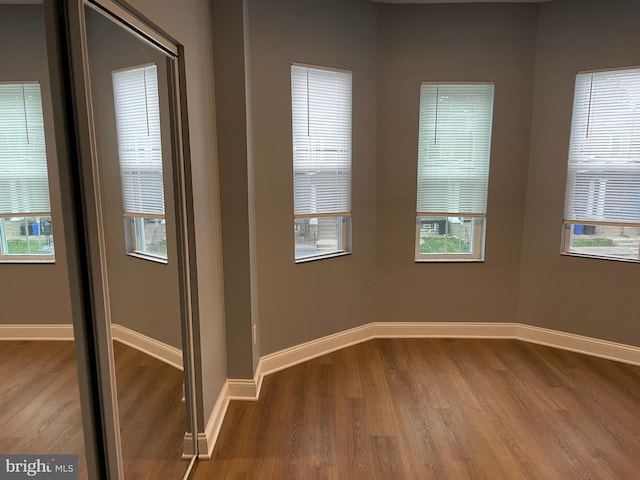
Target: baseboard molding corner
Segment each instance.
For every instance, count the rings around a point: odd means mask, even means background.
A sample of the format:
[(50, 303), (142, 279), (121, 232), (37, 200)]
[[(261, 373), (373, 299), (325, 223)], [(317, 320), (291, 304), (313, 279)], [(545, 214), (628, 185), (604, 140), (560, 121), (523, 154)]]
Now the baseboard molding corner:
[(302, 344), (263, 356), (260, 360), (262, 375), (268, 375), (337, 350), (369, 340), (374, 338), (374, 323), (370, 323), (317, 339)]
[(259, 399), (260, 392), (264, 376), (263, 371), (263, 363), (261, 358), (258, 363), (253, 379), (227, 379), (229, 400), (254, 401)]
[(25, 341), (37, 341), (41, 340), (48, 341), (74, 341), (73, 324), (0, 324), (0, 340)]
[(198, 446), (198, 457), (204, 459), (210, 459), (221, 429), (224, 418), (230, 401), (229, 394), (229, 381), (226, 380), (220, 392), (205, 426), (205, 431), (198, 434), (197, 440)]
[(183, 364), (182, 351), (179, 349), (147, 336), (119, 324), (112, 324), (112, 338), (140, 351), (148, 355), (164, 362), (179, 370), (183, 370)]

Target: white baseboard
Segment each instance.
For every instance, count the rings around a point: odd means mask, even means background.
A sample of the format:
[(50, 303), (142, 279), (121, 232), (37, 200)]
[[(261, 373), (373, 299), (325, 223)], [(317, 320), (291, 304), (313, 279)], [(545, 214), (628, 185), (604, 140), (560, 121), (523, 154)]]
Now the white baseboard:
[(226, 381), (223, 386), (210, 415), (205, 428), (205, 432), (198, 433), (198, 457), (204, 459), (210, 459), (216, 442), (230, 401), (229, 390), (229, 381)]
[[(176, 348), (117, 324), (112, 324), (112, 335), (113, 339), (130, 346), (144, 353), (160, 360), (178, 369), (183, 370), (182, 351)], [(15, 324), (0, 325), (0, 340), (27, 341), (70, 341), (74, 340), (72, 324), (33, 324), (29, 325)]]
[(28, 325), (16, 324), (5, 324), (0, 326), (0, 340), (29, 341), (27, 340), (37, 341), (41, 340), (58, 341), (72, 341), (74, 338), (72, 324), (32, 324)]
[[(260, 360), (253, 379), (229, 379), (225, 382), (207, 422), (205, 431), (197, 434), (198, 449), (200, 458), (211, 458), (230, 400), (258, 400), (262, 384), (265, 376), (340, 349), (376, 338), (466, 338), (489, 339), (514, 339), (640, 366), (640, 347), (626, 345), (584, 336), (538, 327), (513, 323), (433, 322), (374, 322), (314, 340), (264, 356)], [(113, 325), (113, 338), (144, 352), (182, 370), (182, 352), (177, 349), (118, 325)], [(0, 325), (0, 340), (73, 340), (72, 325)], [(191, 434), (185, 437), (185, 455), (191, 454)]]
[(179, 349), (137, 332), (133, 330), (118, 324), (112, 324), (112, 338), (157, 359), (162, 361), (180, 370), (183, 370), (183, 364), (182, 351)]
[(340, 349), (376, 338), (464, 338), (487, 339), (514, 339), (608, 359), (634, 365), (640, 365), (640, 347), (631, 346), (603, 340), (537, 327), (514, 323), (440, 322), (374, 322), (314, 340), (264, 356), (260, 360), (254, 379), (229, 379), (229, 399), (248, 400), (256, 400), (259, 396), (262, 381), (265, 376)]
[(602, 358), (632, 365), (640, 366), (640, 347), (632, 346), (604, 340), (537, 327), (521, 324), (517, 324), (516, 334), (514, 338), (527, 342), (543, 345), (574, 352)]

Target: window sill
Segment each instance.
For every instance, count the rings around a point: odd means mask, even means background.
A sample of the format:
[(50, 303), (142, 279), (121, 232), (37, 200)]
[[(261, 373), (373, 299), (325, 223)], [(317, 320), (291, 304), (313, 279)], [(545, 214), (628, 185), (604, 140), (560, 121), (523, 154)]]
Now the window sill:
[(590, 254), (586, 254), (574, 252), (561, 252), (561, 256), (593, 259), (629, 263), (640, 263), (639, 259), (620, 257), (606, 256), (602, 256)]
[(439, 257), (431, 259), (423, 258), (416, 258), (414, 263), (484, 263), (484, 259), (472, 258), (447, 258)]
[(127, 252), (127, 256), (128, 256), (139, 259), (149, 261), (155, 263), (167, 265), (168, 263), (168, 259), (146, 254), (139, 252)]
[(0, 264), (55, 264), (55, 258), (26, 258), (24, 257), (16, 258), (0, 257)]
[(302, 263), (306, 263), (321, 260), (339, 257), (351, 255), (352, 252), (340, 251), (342, 252), (334, 252), (326, 254), (307, 257), (300, 258), (294, 260), (296, 264)]

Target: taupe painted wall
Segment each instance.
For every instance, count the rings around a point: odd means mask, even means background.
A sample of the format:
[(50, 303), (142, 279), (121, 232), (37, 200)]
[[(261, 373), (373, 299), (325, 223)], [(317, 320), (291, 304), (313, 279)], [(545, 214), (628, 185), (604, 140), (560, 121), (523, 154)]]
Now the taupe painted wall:
[[(368, 0), (278, 0), (250, 0), (249, 6), (251, 126), (250, 146), (253, 150), (256, 216), (257, 285), (260, 322), (260, 351), (263, 355), (371, 321), (375, 316), (374, 291), (376, 240), (375, 220), (376, 173), (376, 5)], [(332, 259), (298, 264), (294, 262), (290, 71), (292, 61), (353, 71), (353, 254)]]
[(538, 37), (532, 137), (524, 235), (518, 317), (519, 322), (640, 346), (640, 324), (638, 320), (637, 291), (640, 275), (637, 264), (584, 258), (560, 257), (560, 253), (566, 169), (574, 84), (576, 71), (634, 65), (640, 65), (640, 31), (637, 26), (640, 15), (640, 2), (633, 0), (558, 0), (541, 6)]
[(131, 0), (130, 4), (180, 42), (185, 47), (186, 81), (190, 134), (189, 142), (191, 153), (195, 228), (197, 252), (198, 305), (195, 324), (196, 348), (199, 356), (196, 367), (198, 393), (202, 409), (198, 413), (199, 430), (203, 429), (226, 379), (226, 356), (224, 314), (219, 192), (217, 159), (212, 42), (212, 21), (209, 0), (184, 0), (178, 6), (174, 0)]
[[(143, 42), (93, 10), (87, 10), (88, 47), (100, 178), (109, 289), (109, 296), (112, 323), (121, 325), (172, 346), (182, 348), (176, 238), (172, 170), (172, 153), (169, 113), (166, 59), (165, 55)], [(113, 94), (112, 71), (155, 62), (158, 69), (158, 77), (162, 141), (168, 262), (164, 264), (136, 258), (126, 254), (125, 238), (123, 224), (123, 208)]]
[(242, 1), (213, 0), (212, 4), (213, 14), (213, 54), (216, 77), (215, 87), (218, 149), (222, 214), (225, 310), (227, 354), (227, 375), (231, 378), (252, 378), (254, 373), (251, 353), (254, 349), (252, 339), (252, 323), (257, 317), (251, 298), (251, 261), (252, 251), (250, 243), (252, 222), (250, 211), (253, 206), (249, 202), (251, 187), (248, 152), (247, 125), (247, 93), (245, 87), (245, 36), (244, 19), (245, 9)]
[[(441, 5), (401, 6), (381, 5), (379, 11), (378, 129), (377, 206), (378, 223), (377, 290), (378, 321), (425, 321), (510, 322), (515, 320), (528, 159), (536, 32), (537, 7), (530, 5)], [(494, 114), (488, 202), (485, 263), (414, 263), (419, 94), (421, 81), (454, 82), (495, 82)]]
[(71, 316), (63, 232), (61, 219), (60, 196), (55, 149), (44, 27), (44, 13), (41, 5), (0, 5), (0, 82), (40, 81), (45, 129), (54, 240), (56, 247), (55, 264), (0, 264), (0, 301), (2, 307), (1, 324), (52, 324), (71, 323)]

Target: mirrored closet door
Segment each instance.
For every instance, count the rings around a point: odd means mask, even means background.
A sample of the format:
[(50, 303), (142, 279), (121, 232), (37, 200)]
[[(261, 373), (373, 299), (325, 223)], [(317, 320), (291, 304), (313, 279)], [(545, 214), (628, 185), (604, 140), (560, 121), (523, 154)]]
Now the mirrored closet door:
[(190, 190), (187, 158), (182, 140), (186, 119), (181, 100), (180, 46), (122, 2), (106, 0), (55, 1), (49, 5), (49, 23), (59, 40), (57, 62), (61, 96), (69, 97), (59, 105), (67, 111), (61, 121), (71, 126), (66, 134), (70, 152), (77, 151), (76, 165), (70, 162), (67, 170), (71, 191), (75, 174), (80, 195), (63, 195), (63, 202), (77, 210), (78, 246), (78, 266), (86, 262), (86, 281), (72, 289), (72, 297), (81, 290), (88, 299), (84, 306), (92, 311), (89, 319), (82, 305), (77, 308), (87, 327), (82, 336), (87, 341), (89, 362), (95, 369), (87, 377), (94, 383), (92, 392), (100, 421), (92, 426), (97, 445), (105, 447), (95, 455), (111, 478), (128, 479), (183, 478), (192, 465), (197, 451), (193, 425), (194, 415), (191, 303), (191, 281), (195, 278), (191, 227), (186, 206)]

